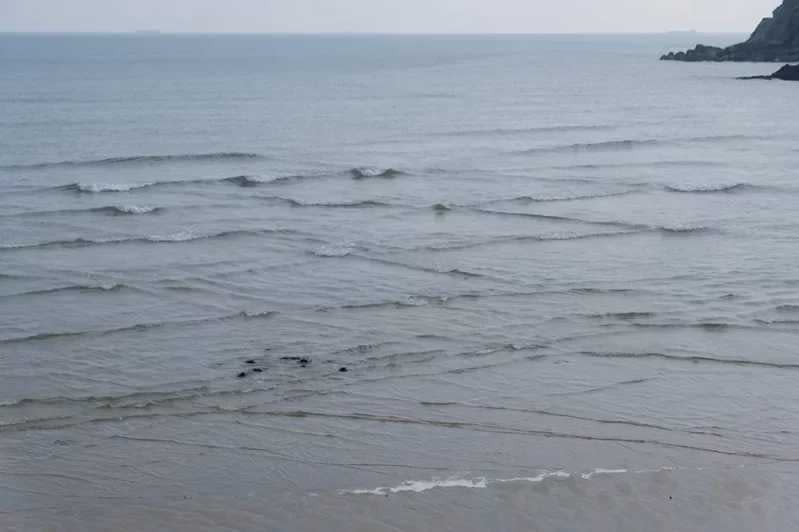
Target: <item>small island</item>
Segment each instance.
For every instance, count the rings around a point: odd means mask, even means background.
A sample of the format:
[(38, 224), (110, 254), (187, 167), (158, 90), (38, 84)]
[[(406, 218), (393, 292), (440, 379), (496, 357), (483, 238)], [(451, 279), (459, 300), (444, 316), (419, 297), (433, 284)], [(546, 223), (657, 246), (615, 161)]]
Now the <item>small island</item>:
[[(782, 4), (773, 12), (773, 16), (763, 19), (747, 41), (724, 48), (699, 44), (693, 49), (687, 51), (671, 52), (662, 56), (661, 60), (696, 62), (703, 61), (776, 62), (799, 62), (799, 0), (784, 0)], [(782, 80), (775, 73), (773, 77)]]

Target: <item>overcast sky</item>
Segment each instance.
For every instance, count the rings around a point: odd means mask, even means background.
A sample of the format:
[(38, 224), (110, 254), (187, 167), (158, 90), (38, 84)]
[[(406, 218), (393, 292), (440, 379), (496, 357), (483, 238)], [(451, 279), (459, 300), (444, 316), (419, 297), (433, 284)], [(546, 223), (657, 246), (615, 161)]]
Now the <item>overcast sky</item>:
[(521, 33), (574, 32), (655, 32), (686, 29), (725, 32), (749, 32), (779, 4), (779, 0), (0, 0), (0, 31), (133, 31), (143, 29), (157, 29), (167, 32), (341, 32), (458, 33), (506, 32)]

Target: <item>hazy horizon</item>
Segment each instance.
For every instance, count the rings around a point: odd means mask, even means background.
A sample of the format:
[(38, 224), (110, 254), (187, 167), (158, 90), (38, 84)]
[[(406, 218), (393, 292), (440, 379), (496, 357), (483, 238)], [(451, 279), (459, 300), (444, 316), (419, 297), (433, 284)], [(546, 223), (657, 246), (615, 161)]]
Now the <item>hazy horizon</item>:
[(748, 33), (779, 4), (778, 0), (735, 1), (707, 0), (701, 2), (657, 0), (632, 6), (626, 0), (607, 0), (601, 3), (579, 0), (566, 7), (548, 2), (525, 2), (521, 0), (500, 0), (489, 7), (476, 0), (438, 0), (431, 4), (420, 0), (369, 2), (365, 0), (339, 0), (334, 4), (313, 0), (297, 0), (291, 3), (274, 1), (238, 0), (224, 5), (210, 0), (176, 0), (167, 7), (155, 0), (132, 2), (128, 0), (77, 0), (68, 4), (52, 0), (5, 0), (0, 6), (0, 33), (126, 33), (145, 30), (155, 30), (165, 33), (275, 33), (322, 34), (326, 33), (451, 34), (527, 34), (656, 33), (693, 30), (702, 33)]

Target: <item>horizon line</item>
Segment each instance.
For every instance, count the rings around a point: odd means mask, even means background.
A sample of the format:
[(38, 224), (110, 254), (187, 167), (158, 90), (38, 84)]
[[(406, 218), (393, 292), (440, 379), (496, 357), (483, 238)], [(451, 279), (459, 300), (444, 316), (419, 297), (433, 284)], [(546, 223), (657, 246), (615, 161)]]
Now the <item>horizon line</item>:
[(714, 31), (692, 30), (630, 31), (539, 32), (394, 32), (336, 31), (303, 32), (299, 31), (265, 31), (261, 32), (213, 31), (170, 31), (154, 29), (106, 31), (94, 30), (90, 31), (60, 30), (0, 30), (0, 35), (81, 35), (134, 36), (148, 37), (167, 36), (200, 35), (241, 36), (271, 35), (278, 36), (536, 36), (540, 35), (563, 36), (595, 35), (600, 36), (627, 35), (678, 35), (693, 34), (716, 35), (732, 35), (750, 33), (746, 30), (736, 31)]

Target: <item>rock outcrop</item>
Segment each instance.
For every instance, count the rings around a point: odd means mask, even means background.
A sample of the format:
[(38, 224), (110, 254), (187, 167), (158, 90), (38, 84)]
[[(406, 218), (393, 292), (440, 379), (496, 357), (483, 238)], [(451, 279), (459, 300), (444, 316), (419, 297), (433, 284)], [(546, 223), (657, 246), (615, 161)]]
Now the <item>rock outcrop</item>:
[(737, 79), (750, 80), (760, 79), (769, 80), (774, 80), (799, 81), (799, 65), (785, 65), (772, 75), (766, 76), (760, 76), (742, 77)]
[(772, 17), (763, 19), (747, 41), (724, 48), (701, 45), (697, 45), (694, 49), (683, 52), (671, 52), (662, 56), (660, 60), (693, 61), (747, 61), (770, 62), (799, 62), (799, 0), (784, 0), (781, 6), (774, 11)]

